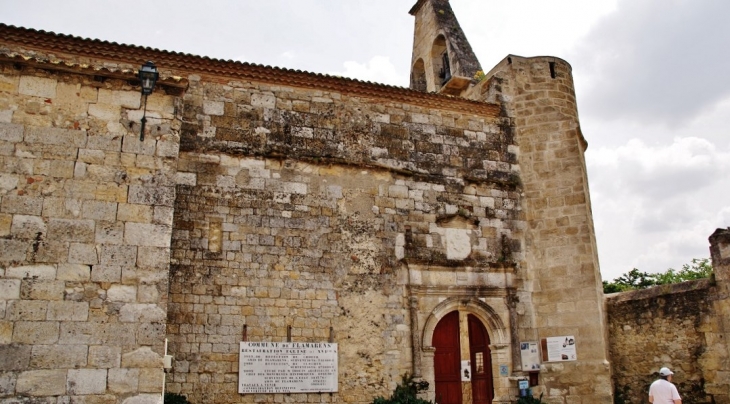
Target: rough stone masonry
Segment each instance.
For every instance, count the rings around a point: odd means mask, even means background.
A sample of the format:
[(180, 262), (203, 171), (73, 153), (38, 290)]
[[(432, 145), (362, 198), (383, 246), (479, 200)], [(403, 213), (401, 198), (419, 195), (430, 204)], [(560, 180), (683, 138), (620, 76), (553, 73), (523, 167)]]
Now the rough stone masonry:
[[(406, 372), (430, 384), (423, 397), (439, 401), (509, 403), (517, 394), (517, 379), (531, 376), (521, 368), (520, 342), (571, 335), (577, 343), (577, 360), (541, 362), (533, 390), (552, 403), (612, 403), (603, 304), (583, 152), (586, 146), (579, 126), (570, 66), (560, 59), (510, 56), (476, 79), (477, 62), (446, 0), (421, 0), (413, 7), (417, 36), (414, 46), (413, 90), (339, 78), (90, 40), (0, 25), (0, 386), (0, 402), (159, 403), (163, 390), (184, 395), (193, 403), (272, 402), (370, 402), (378, 395), (387, 396)], [(337, 393), (238, 394), (238, 345), (245, 338), (249, 341), (337, 342), (339, 346)], [(146, 140), (139, 141), (141, 107), (136, 69), (148, 59), (160, 68), (161, 80), (148, 101)], [(475, 374), (474, 382), (445, 373), (444, 360), (459, 373), (462, 362)], [(161, 366), (166, 338), (175, 362), (167, 374)], [(449, 355), (437, 336), (455, 332), (456, 345)], [(458, 318), (448, 329), (444, 318)]]

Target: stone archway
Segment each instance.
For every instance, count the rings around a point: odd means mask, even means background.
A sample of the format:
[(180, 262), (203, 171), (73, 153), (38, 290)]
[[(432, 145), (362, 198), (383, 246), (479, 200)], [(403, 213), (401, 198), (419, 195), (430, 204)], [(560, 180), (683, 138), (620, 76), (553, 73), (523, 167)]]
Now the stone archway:
[[(429, 399), (436, 400), (436, 378), (435, 369), (436, 349), (434, 343), (434, 334), (441, 320), (457, 312), (462, 318), (471, 322), (478, 322), (482, 327), (483, 332), (488, 335), (489, 347), (483, 351), (489, 352), (489, 358), (485, 358), (484, 363), (491, 365), (487, 372), (490, 376), (488, 400), (491, 400), (493, 391), (495, 397), (508, 395), (508, 391), (500, 391), (499, 386), (508, 386), (509, 383), (498, 382), (498, 378), (509, 377), (500, 373), (500, 365), (507, 364), (511, 369), (510, 340), (510, 333), (496, 310), (484, 302), (476, 298), (461, 298), (456, 297), (445, 300), (436, 306), (426, 320), (421, 337), (421, 344), (423, 348), (420, 353), (424, 359), (420, 361), (422, 378), (429, 382)], [(459, 330), (465, 343), (470, 344), (468, 330), (471, 324)], [(470, 383), (466, 388), (463, 402), (471, 402), (472, 398), (470, 389), (474, 386)], [(465, 356), (473, 361), (475, 356)], [(492, 381), (495, 387), (492, 391)], [(466, 351), (472, 350), (471, 346)]]

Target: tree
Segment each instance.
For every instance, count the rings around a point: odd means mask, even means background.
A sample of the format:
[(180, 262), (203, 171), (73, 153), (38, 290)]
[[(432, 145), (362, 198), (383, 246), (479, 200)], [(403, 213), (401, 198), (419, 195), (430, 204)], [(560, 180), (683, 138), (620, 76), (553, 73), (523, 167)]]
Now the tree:
[(652, 274), (641, 272), (635, 268), (615, 279), (611, 282), (603, 281), (603, 285), (604, 293), (613, 293), (631, 290), (644, 289), (652, 286), (677, 283), (692, 280), (707, 278), (711, 276), (713, 270), (709, 258), (696, 259), (696, 258), (691, 260), (691, 264), (684, 264), (681, 270), (678, 271), (672, 268), (662, 273)]

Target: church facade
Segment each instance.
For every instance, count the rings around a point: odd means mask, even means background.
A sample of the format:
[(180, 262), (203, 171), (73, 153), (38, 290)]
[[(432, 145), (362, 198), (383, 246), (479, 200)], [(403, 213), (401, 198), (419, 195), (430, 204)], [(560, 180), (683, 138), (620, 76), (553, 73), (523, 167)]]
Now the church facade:
[[(185, 395), (191, 403), (296, 402), (370, 403), (377, 396), (388, 396), (405, 373), (429, 384), (422, 397), (440, 403), (508, 403), (516, 400), (521, 380), (545, 401), (576, 404), (613, 402), (603, 299), (583, 152), (587, 146), (580, 129), (570, 65), (559, 58), (508, 56), (489, 71), (483, 71), (446, 0), (419, 0), (410, 11), (416, 20), (410, 89), (400, 88), (335, 77), (123, 45), (0, 25), (0, 344), (0, 402), (159, 403), (163, 391)], [(333, 392), (241, 392), (241, 342), (337, 344), (337, 385)], [(156, 89), (146, 100), (141, 97), (137, 68), (149, 59), (161, 70)]]

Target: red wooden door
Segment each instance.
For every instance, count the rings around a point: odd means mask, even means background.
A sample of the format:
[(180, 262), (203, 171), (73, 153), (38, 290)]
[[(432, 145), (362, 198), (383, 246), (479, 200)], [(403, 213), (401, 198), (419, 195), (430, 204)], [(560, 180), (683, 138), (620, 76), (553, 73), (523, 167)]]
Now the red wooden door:
[(470, 356), (472, 376), (472, 384), (473, 404), (491, 404), (494, 395), (492, 373), (489, 335), (481, 321), (473, 315), (468, 314)]
[(459, 315), (458, 310), (448, 314), (441, 319), (434, 330), (433, 339), (433, 345), (435, 349), (434, 363), (436, 404), (462, 404), (461, 378), (460, 375), (460, 358)]

